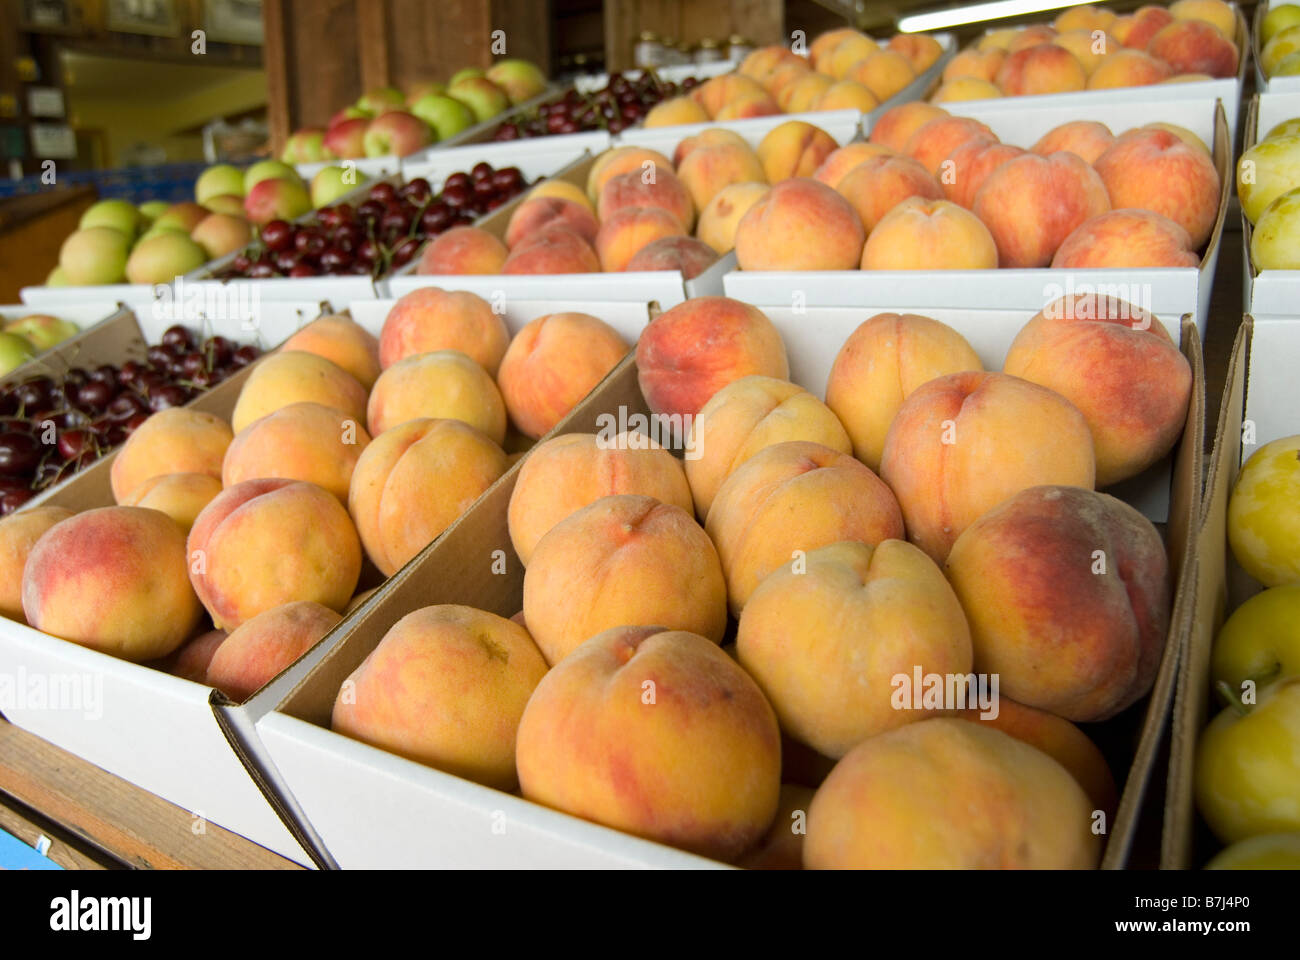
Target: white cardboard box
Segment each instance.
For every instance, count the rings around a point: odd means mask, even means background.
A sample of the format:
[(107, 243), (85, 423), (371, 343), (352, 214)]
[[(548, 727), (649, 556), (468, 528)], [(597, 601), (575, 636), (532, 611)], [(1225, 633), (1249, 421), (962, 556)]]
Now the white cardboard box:
[(618, 139), (617, 146), (634, 145), (656, 150), (671, 159), (676, 146), (686, 138), (712, 128), (723, 128), (735, 132), (756, 148), (765, 135), (773, 129), (791, 120), (801, 120), (813, 124), (826, 132), (841, 146), (861, 137), (863, 113), (851, 109), (794, 114), (783, 114), (722, 122), (710, 122), (651, 128), (632, 128), (623, 132)]
[[(1300, 270), (1276, 270), (1256, 271), (1251, 260), (1250, 251), (1252, 227), (1243, 215), (1244, 272), (1245, 310), (1258, 320), (1291, 317), (1300, 317)], [(1254, 145), (1276, 125), (1287, 120), (1300, 117), (1300, 82), (1294, 92), (1270, 92), (1257, 95), (1252, 102), (1247, 114), (1243, 151)]]
[[(55, 310), (36, 309), (29, 305), (20, 304), (0, 306), (0, 325), (15, 321), (34, 314), (44, 314), (53, 315), (58, 319), (74, 323), (83, 333), (118, 313), (120, 308), (115, 302), (106, 300), (98, 302), (70, 302)], [(38, 353), (29, 361), (16, 368), (0, 380), (9, 381), (40, 373), (44, 364), (63, 347), (69, 346), (69, 340)], [(70, 340), (78, 339), (75, 334)]]
[(1261, 32), (1262, 22), (1272, 4), (1261, 3), (1256, 6), (1251, 33), (1251, 47), (1256, 90), (1271, 93), (1300, 93), (1300, 76), (1277, 77), (1270, 80), (1263, 75), (1260, 57), (1262, 51)]

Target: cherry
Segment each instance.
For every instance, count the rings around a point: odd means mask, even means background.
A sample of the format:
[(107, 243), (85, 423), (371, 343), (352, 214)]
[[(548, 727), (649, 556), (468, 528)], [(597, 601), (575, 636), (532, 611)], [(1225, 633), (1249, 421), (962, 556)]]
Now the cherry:
[(397, 192), (393, 184), (386, 182), (381, 182), (373, 185), (368, 192), (368, 198), (385, 204), (390, 201), (396, 198)]
[(493, 175), (493, 184), (499, 191), (513, 193), (521, 189), (524, 184), (524, 177), (519, 168), (511, 166), (497, 170)]
[(34, 438), (28, 434), (13, 432), (0, 433), (0, 476), (20, 477), (31, 473), (39, 464), (42, 452), (42, 445)]
[(260, 353), (256, 347), (251, 345), (245, 345), (238, 348), (235, 352), (232, 358), (232, 362), (238, 367), (242, 367), (251, 363), (258, 358)]
[(316, 268), (309, 263), (305, 262), (300, 262), (289, 271), (289, 276), (293, 278), (304, 278), (317, 276)]
[(223, 366), (229, 362), (236, 348), (230, 340), (220, 335), (216, 335), (205, 340), (201, 346), (201, 350), (208, 359), (210, 366)]
[(270, 263), (259, 262), (251, 265), (247, 272), (247, 277), (255, 279), (273, 278), (276, 274), (274, 266)]
[(0, 497), (0, 515), (6, 516), (14, 512), (35, 496), (35, 492), (25, 488), (12, 488), (5, 491)]
[(149, 407), (152, 411), (157, 412), (174, 407), (183, 406), (189, 399), (187, 392), (183, 387), (173, 384), (162, 387), (152, 393), (149, 402)]
[(146, 413), (148, 406), (139, 395), (132, 393), (122, 393), (113, 399), (105, 411), (107, 416), (114, 421), (128, 421), (138, 414)]
[(452, 211), (445, 202), (435, 201), (430, 204), (421, 217), (421, 227), (428, 233), (433, 234), (440, 233), (448, 227), (452, 218)]
[(77, 389), (77, 406), (95, 412), (103, 411), (112, 400), (114, 395), (114, 389), (101, 381), (92, 381)]
[(277, 252), (287, 249), (293, 240), (293, 228), (291, 224), (281, 219), (275, 219), (263, 226), (261, 232), (261, 239), (269, 250)]
[(90, 431), (79, 429), (65, 431), (59, 435), (57, 446), (60, 456), (65, 460), (71, 460), (80, 456), (88, 450), (93, 449), (93, 435)]
[(192, 347), (192, 336), (189, 330), (182, 325), (178, 324), (168, 327), (160, 339), (160, 344), (166, 346), (184, 350)]

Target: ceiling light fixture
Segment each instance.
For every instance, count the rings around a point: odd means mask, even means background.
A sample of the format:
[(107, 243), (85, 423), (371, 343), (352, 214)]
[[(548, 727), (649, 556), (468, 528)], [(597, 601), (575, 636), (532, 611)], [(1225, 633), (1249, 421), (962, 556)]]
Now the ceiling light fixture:
[(1076, 5), (1081, 0), (994, 0), (988, 2), (909, 15), (899, 19), (897, 29), (904, 34), (937, 30), (958, 25), (1001, 19), (1062, 8)]

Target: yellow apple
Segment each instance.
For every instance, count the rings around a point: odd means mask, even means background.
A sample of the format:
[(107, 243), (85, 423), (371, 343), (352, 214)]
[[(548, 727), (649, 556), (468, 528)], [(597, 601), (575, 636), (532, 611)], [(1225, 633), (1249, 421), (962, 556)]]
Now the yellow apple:
[(1215, 683), (1225, 683), (1234, 693), (1240, 691), (1245, 681), (1254, 681), (1257, 686), (1264, 686), (1278, 679), (1300, 676), (1300, 583), (1267, 589), (1247, 600), (1225, 622), (1216, 639), (1212, 655), (1211, 671)]
[(1300, 5), (1290, 4), (1283, 4), (1275, 6), (1271, 6), (1261, 25), (1260, 39), (1261, 43), (1266, 44), (1279, 33), (1288, 28), (1300, 25)]
[(1241, 156), (1237, 169), (1237, 190), (1243, 211), (1251, 223), (1255, 223), (1268, 205), (1276, 198), (1300, 186), (1300, 133), (1286, 136), (1272, 137), (1254, 145)]
[(1260, 216), (1252, 234), (1251, 245), (1251, 258), (1257, 270), (1300, 270), (1300, 186), (1274, 199)]
[(1206, 870), (1300, 870), (1300, 833), (1281, 833), (1254, 836), (1229, 846), (1206, 864)]
[(1232, 552), (1243, 569), (1267, 588), (1300, 581), (1300, 435), (1269, 442), (1255, 452), (1242, 467), (1228, 505), (1228, 537)]

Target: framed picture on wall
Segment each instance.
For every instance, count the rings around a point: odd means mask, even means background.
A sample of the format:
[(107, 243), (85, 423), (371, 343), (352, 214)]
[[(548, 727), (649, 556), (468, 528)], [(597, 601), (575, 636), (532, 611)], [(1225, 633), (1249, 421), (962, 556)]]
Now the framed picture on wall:
[(179, 35), (180, 29), (176, 0), (107, 0), (107, 26), (110, 31), (171, 37)]
[(263, 42), (262, 0), (204, 0), (204, 27), (210, 41), (261, 46)]

